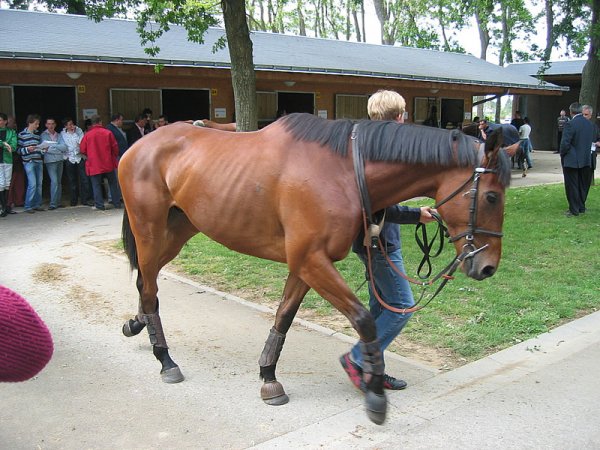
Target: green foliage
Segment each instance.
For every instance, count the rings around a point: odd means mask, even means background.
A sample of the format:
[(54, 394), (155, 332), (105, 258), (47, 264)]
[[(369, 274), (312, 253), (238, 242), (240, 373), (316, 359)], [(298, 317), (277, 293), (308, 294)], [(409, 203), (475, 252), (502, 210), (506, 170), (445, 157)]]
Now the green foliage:
[[(506, 196), (506, 215), (504, 227), (503, 256), (498, 272), (492, 278), (479, 282), (458, 274), (429, 306), (415, 314), (403, 332), (403, 338), (427, 346), (448, 349), (467, 360), (472, 360), (537, 335), (600, 307), (600, 286), (597, 279), (600, 268), (600, 256), (597, 245), (600, 228), (600, 203), (589, 200), (591, 210), (575, 218), (567, 218), (562, 214), (566, 207), (563, 184), (509, 189)], [(237, 254), (200, 235), (191, 239), (174, 263), (203, 283), (240, 295), (249, 300), (275, 303), (279, 301), (287, 273), (285, 265)], [(353, 253), (335, 265), (354, 291), (364, 282), (364, 267)], [(413, 240), (414, 226), (402, 226), (404, 260), (409, 276), (413, 276), (421, 256)], [(313, 309), (319, 315), (331, 315), (332, 307), (311, 290), (301, 307)], [(441, 257), (436, 261), (434, 271), (438, 271), (452, 259), (455, 250), (447, 244)], [(363, 304), (368, 304), (368, 293), (365, 285), (356, 293)], [(415, 298), (419, 297), (421, 291), (415, 287)], [(600, 187), (592, 187), (592, 196)]]

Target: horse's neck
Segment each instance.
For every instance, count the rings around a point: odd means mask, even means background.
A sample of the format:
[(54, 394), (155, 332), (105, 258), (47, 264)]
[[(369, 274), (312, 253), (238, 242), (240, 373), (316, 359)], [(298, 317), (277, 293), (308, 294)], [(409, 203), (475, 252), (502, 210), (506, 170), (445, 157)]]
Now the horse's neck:
[(365, 169), (365, 175), (370, 198), (373, 210), (375, 211), (406, 200), (417, 197), (435, 197), (442, 179), (442, 174), (447, 175), (443, 167), (416, 165), (369, 162)]

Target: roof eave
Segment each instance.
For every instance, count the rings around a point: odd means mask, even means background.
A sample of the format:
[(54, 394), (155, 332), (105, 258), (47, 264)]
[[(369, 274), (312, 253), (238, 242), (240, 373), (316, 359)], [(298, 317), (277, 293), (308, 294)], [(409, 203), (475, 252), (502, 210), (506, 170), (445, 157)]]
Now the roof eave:
[[(502, 83), (490, 81), (459, 79), (440, 77), (410, 75), (394, 73), (312, 67), (301, 67), (255, 64), (255, 70), (260, 71), (285, 72), (367, 77), (428, 82), (447, 84), (476, 85), (480, 86), (535, 90), (568, 91), (568, 87), (559, 86), (533, 85), (514, 83)], [(161, 65), (175, 67), (185, 67), (231, 69), (231, 64), (227, 62), (158, 59), (150, 58), (141, 58), (83, 55), (69, 55), (31, 52), (32, 53), (14, 52), (0, 52), (0, 59), (21, 59), (55, 61), (76, 62), (87, 62), (144, 65)]]

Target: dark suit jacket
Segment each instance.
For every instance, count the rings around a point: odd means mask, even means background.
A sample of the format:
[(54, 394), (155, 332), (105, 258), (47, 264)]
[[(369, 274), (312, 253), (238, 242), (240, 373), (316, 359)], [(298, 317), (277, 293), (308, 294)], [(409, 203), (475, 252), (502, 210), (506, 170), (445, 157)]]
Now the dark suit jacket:
[(119, 157), (121, 157), (129, 147), (127, 138), (120, 129), (111, 123), (110, 123), (105, 127), (112, 132), (117, 142), (119, 149)]
[(566, 123), (564, 128), (560, 147), (560, 151), (563, 167), (574, 168), (591, 167), (591, 145), (594, 139), (594, 129), (592, 123), (581, 114), (577, 114), (572, 120)]
[(127, 136), (127, 139), (129, 146), (133, 145), (134, 143), (142, 137), (140, 130), (138, 128), (135, 123), (134, 123), (130, 129), (126, 132)]

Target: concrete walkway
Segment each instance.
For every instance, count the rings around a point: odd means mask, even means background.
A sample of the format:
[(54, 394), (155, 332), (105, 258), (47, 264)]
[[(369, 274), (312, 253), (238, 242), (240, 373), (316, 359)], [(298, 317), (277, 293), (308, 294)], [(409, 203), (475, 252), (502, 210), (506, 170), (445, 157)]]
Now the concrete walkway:
[[(187, 380), (177, 385), (165, 385), (159, 381), (159, 365), (152, 356), (146, 333), (127, 339), (119, 332), (122, 323), (136, 312), (137, 293), (125, 259), (99, 250), (90, 243), (119, 237), (121, 216), (118, 210), (97, 211), (82, 206), (29, 215), (21, 214), (0, 221), (0, 282), (25, 296), (49, 325), (55, 339), (55, 353), (51, 362), (36, 378), (24, 383), (0, 385), (0, 449), (222, 449), (238, 448), (377, 449), (478, 449), (485, 448), (552, 449), (600, 449), (600, 388), (597, 381), (600, 370), (600, 311), (476, 362), (446, 373), (391, 354), (385, 357), (391, 373), (401, 373), (411, 386), (407, 390), (389, 394), (389, 416), (383, 427), (370, 423), (364, 413), (362, 395), (349, 384), (337, 361), (352, 340), (321, 327), (296, 325), (291, 328), (279, 365), (278, 376), (290, 396), (290, 403), (280, 407), (267, 407), (259, 398), (258, 357), (273, 321), (272, 312), (166, 272), (159, 277), (161, 312), (172, 356), (180, 365)], [(557, 154), (534, 152), (534, 168), (525, 179), (515, 170), (513, 186), (562, 181)]]

